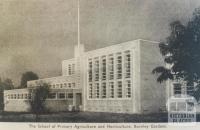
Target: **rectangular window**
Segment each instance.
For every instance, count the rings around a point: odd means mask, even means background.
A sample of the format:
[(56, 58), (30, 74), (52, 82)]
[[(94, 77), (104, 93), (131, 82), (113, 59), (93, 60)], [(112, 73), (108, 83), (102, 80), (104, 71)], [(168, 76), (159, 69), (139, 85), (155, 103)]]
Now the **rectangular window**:
[(56, 84), (56, 88), (59, 88), (60, 85), (58, 84)]
[(65, 99), (65, 93), (59, 93), (58, 96), (59, 99)]
[(75, 74), (75, 64), (72, 64), (72, 69), (71, 74)]
[(17, 99), (20, 99), (20, 94), (17, 94)]
[(25, 99), (28, 99), (28, 94), (25, 94)]
[(64, 87), (66, 88), (67, 87), (67, 83), (64, 83)]
[(174, 95), (179, 94), (181, 94), (181, 84), (177, 83), (175, 83), (173, 84), (174, 88)]
[(112, 80), (114, 79), (114, 60), (113, 55), (109, 55), (108, 61), (109, 59), (108, 63), (109, 61), (108, 65), (109, 73), (109, 79)]
[(68, 98), (72, 99), (73, 97), (73, 93), (68, 93)]
[(63, 84), (60, 84), (60, 88), (63, 88)]
[(56, 93), (50, 93), (48, 96), (49, 99), (56, 99)]
[(187, 93), (187, 95), (193, 95), (194, 91), (194, 86), (188, 86), (186, 87)]
[(106, 83), (102, 83), (102, 98), (106, 98), (106, 92), (107, 94), (106, 87)]
[(125, 87), (126, 91), (125, 89), (126, 97), (126, 98), (130, 98), (131, 96), (131, 81), (127, 80), (125, 84)]
[(125, 62), (124, 60), (125, 70), (125, 78), (130, 78), (131, 76), (131, 56), (130, 51), (126, 51), (125, 54), (125, 60), (124, 58)]
[(110, 92), (109, 96), (110, 98), (114, 98), (114, 82), (110, 82), (109, 84)]
[(68, 87), (71, 88), (71, 83), (68, 83)]
[(28, 99), (31, 99), (32, 97), (32, 95), (30, 94), (28, 94)]
[(93, 93), (93, 88), (92, 84), (89, 84), (89, 97), (91, 100)]
[(101, 60), (102, 64), (101, 70), (102, 69), (101, 71), (102, 73), (101, 77), (102, 75), (102, 80), (106, 80), (106, 56), (103, 56)]
[(11, 95), (11, 99), (15, 98), (14, 97), (12, 93)]
[(95, 97), (98, 98), (99, 98), (99, 83), (95, 83)]
[(117, 84), (117, 96), (118, 98), (122, 98), (122, 81), (118, 81)]
[(71, 69), (71, 64), (69, 64), (68, 67), (68, 75), (71, 75), (72, 74)]
[(55, 88), (55, 84), (54, 84), (52, 88)]
[(88, 76), (89, 80), (88, 78), (89, 82), (92, 82), (92, 58), (91, 60), (90, 58), (89, 62), (88, 66), (89, 64), (88, 69), (89, 67), (88, 72)]
[(94, 68), (95, 74), (95, 81), (99, 81), (99, 60), (97, 59), (95, 59), (95, 65), (94, 66), (95, 70)]
[(75, 88), (75, 83), (72, 83), (72, 87)]
[(117, 70), (117, 79), (122, 79), (122, 58), (121, 53), (119, 53), (118, 52), (117, 57), (116, 61), (117, 59), (116, 63), (117, 62), (116, 66)]

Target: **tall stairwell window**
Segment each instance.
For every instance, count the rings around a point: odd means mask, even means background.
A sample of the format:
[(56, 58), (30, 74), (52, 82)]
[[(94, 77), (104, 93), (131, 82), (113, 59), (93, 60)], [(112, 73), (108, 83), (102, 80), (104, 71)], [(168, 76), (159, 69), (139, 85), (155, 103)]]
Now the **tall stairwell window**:
[(130, 51), (126, 51), (125, 54), (124, 62), (125, 70), (125, 78), (130, 78), (131, 76), (131, 56)]
[(173, 85), (174, 95), (178, 94), (182, 94), (181, 93), (182, 88), (181, 90), (181, 84), (179, 83), (174, 83)]
[(102, 75), (101, 73), (102, 80), (106, 80), (106, 56), (103, 56), (101, 60), (102, 66), (101, 65), (101, 69)]
[(93, 74), (92, 67), (92, 59), (89, 59), (88, 68), (88, 78), (89, 82), (92, 82), (93, 77), (92, 74)]
[(95, 81), (99, 81), (99, 60), (97, 59), (95, 59), (95, 67), (94, 65), (95, 69), (94, 67), (95, 75)]
[(108, 71), (109, 75), (109, 80), (113, 80), (114, 78), (114, 59), (113, 55), (109, 55), (108, 62), (108, 69), (109, 73)]
[(117, 53), (117, 57), (116, 60), (117, 64), (116, 62), (117, 74), (117, 79), (122, 79), (122, 57), (121, 53)]

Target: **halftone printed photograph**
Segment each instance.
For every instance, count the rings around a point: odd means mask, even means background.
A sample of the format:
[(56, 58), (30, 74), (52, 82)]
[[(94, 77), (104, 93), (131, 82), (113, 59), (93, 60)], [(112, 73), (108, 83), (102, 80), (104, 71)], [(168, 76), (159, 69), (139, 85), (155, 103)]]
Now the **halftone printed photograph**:
[(197, 129), (200, 121), (200, 0), (0, 0), (0, 129), (6, 129), (6, 123), (9, 128), (19, 125), (19, 128), (42, 129), (68, 129), (72, 130), (91, 129), (125, 129), (129, 130), (136, 129), (161, 129), (180, 128)]

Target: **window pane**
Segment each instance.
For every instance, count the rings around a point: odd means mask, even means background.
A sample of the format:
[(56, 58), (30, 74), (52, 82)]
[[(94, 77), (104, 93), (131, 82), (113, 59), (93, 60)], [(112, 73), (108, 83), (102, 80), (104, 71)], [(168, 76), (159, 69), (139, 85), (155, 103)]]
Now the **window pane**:
[(68, 93), (68, 98), (73, 98), (73, 93)]
[(75, 74), (75, 64), (72, 64), (72, 69), (71, 74)]
[(186, 90), (187, 88), (187, 95), (193, 95), (194, 91), (194, 86), (187, 86)]
[(25, 99), (28, 99), (28, 94), (25, 94)]
[(48, 96), (49, 99), (55, 99), (56, 97), (56, 93), (50, 93)]
[(117, 97), (119, 98), (122, 98), (122, 81), (118, 81), (117, 84), (117, 95), (118, 93)]
[(102, 63), (102, 69), (101, 67), (102, 71), (101, 69), (102, 75), (102, 80), (106, 80), (106, 58), (107, 57), (103, 56), (101, 61)]
[(108, 68), (109, 70), (109, 79), (112, 80), (114, 79), (114, 60), (113, 55), (110, 55), (109, 58)]
[(71, 72), (71, 64), (69, 64), (68, 67), (68, 75), (69, 75), (73, 74)]
[(126, 91), (126, 98), (130, 98), (131, 96), (131, 81), (127, 80), (129, 81), (126, 81), (125, 85)]
[(59, 93), (58, 96), (59, 99), (65, 99), (65, 93)]
[(110, 98), (114, 98), (114, 83), (112, 82), (109, 83), (110, 93)]
[(121, 79), (122, 77), (122, 58), (121, 53), (118, 53), (117, 56), (116, 62), (117, 62), (116, 66), (117, 72), (117, 79)]
[(89, 84), (89, 98), (92, 98), (93, 92), (93, 88), (92, 84)]
[(90, 58), (89, 62), (88, 66), (89, 64), (88, 68), (89, 66), (88, 75), (89, 80), (88, 78), (89, 82), (92, 82), (92, 60)]
[(106, 98), (106, 83), (102, 83), (102, 98)]
[(179, 94), (181, 94), (181, 84), (175, 83), (177, 84), (173, 84), (174, 86), (174, 95)]
[(99, 98), (99, 83), (96, 83), (95, 86), (95, 97), (98, 98)]
[(71, 88), (71, 83), (68, 83), (68, 87)]
[(97, 58), (95, 61), (95, 81), (99, 81), (99, 62)]
[(124, 58), (125, 62), (124, 60), (125, 70), (125, 78), (130, 78), (131, 74), (131, 56), (130, 51), (126, 51), (125, 54), (125, 60)]
[(72, 87), (75, 88), (75, 83), (72, 83)]

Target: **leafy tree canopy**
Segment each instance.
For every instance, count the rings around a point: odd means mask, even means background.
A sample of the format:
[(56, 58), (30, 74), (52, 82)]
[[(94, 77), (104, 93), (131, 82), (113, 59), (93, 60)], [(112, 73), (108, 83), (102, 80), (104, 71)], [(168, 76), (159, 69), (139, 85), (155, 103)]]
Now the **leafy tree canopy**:
[(36, 115), (46, 111), (45, 105), (45, 101), (49, 94), (49, 89), (48, 84), (44, 83), (40, 83), (37, 87), (31, 90), (30, 91), (31, 95), (32, 93), (32, 97), (29, 103), (30, 103), (31, 109), (32, 112), (36, 114)]
[(21, 79), (21, 81), (20, 88), (24, 88), (27, 87), (27, 81), (34, 80), (35, 80), (39, 79), (38, 75), (35, 73), (31, 71), (30, 71), (23, 73)]
[(193, 16), (191, 20), (185, 25), (184, 25), (179, 21), (172, 22), (170, 25), (171, 32), (169, 37), (166, 38), (166, 41), (159, 44), (161, 54), (163, 55), (165, 63), (168, 65), (164, 66), (159, 66), (155, 68), (152, 72), (154, 73), (158, 73), (160, 74), (157, 80), (158, 82), (162, 82), (168, 79), (174, 80), (178, 80), (180, 79), (184, 81), (188, 84), (198, 83), (197, 84), (197, 86), (200, 85), (200, 8), (198, 8), (193, 12)]
[(2, 97), (4, 96), (3, 91), (6, 90), (14, 89), (14, 86), (12, 80), (8, 78), (2, 81), (0, 77), (0, 110), (3, 110), (3, 104), (4, 106), (3, 102), (4, 98)]
[(0, 77), (0, 90), (3, 90), (1, 91), (6, 90), (14, 89), (14, 86), (12, 80), (8, 78), (2, 81)]

